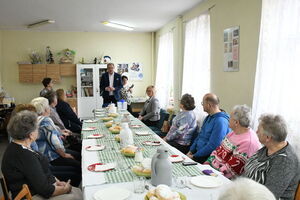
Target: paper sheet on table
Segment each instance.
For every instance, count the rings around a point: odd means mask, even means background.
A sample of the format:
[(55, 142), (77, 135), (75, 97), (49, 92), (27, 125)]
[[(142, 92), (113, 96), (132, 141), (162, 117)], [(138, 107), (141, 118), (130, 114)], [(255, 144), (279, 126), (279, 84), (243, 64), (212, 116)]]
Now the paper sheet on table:
[(82, 185), (83, 187), (87, 186), (98, 185), (105, 184), (106, 182), (105, 177), (105, 173), (101, 172), (88, 172), (90, 173), (86, 173), (83, 177), (82, 181)]
[(95, 167), (95, 171), (104, 171), (115, 168), (116, 164), (115, 166), (115, 163), (106, 163), (108, 164), (100, 165), (96, 165)]

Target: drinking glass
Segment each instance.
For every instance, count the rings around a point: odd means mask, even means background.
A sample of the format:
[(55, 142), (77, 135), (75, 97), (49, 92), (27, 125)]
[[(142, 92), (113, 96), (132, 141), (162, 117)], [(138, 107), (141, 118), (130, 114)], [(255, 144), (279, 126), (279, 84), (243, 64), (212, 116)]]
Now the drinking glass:
[(175, 187), (181, 189), (185, 188), (187, 184), (187, 177), (183, 176), (184, 177), (175, 177), (174, 175), (173, 179)]
[(145, 190), (145, 179), (146, 178), (142, 177), (135, 176), (133, 180), (133, 183), (134, 193), (143, 193)]

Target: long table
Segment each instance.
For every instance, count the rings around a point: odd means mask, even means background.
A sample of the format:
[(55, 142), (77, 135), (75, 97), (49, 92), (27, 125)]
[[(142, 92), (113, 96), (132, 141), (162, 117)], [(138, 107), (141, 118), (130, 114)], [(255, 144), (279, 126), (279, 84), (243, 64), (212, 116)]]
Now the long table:
[[(82, 186), (85, 200), (93, 200), (94, 193), (102, 189), (109, 187), (115, 187), (127, 189), (132, 192), (130, 199), (134, 200), (143, 199), (147, 191), (142, 194), (135, 194), (133, 191), (132, 179), (134, 175), (130, 168), (134, 163), (134, 158), (126, 158), (119, 155), (119, 144), (114, 139), (115, 135), (109, 132), (109, 131), (100, 119), (97, 123), (84, 123), (82, 128), (91, 127), (96, 127), (96, 130), (92, 131), (83, 131), (82, 134), (83, 139), (82, 146)], [(223, 183), (222, 187), (212, 188), (202, 188), (194, 186), (190, 183), (188, 184), (189, 188), (179, 189), (172, 186), (173, 189), (184, 194), (189, 199), (216, 200), (220, 192), (230, 181), (208, 165), (197, 165), (185, 167), (178, 163), (173, 165), (173, 176), (187, 176), (189, 180), (193, 176), (202, 175), (201, 171), (205, 169), (211, 169), (222, 179)], [(153, 132), (140, 121), (132, 116), (130, 116), (131, 120), (131, 123), (143, 125), (141, 129), (132, 129), (133, 132), (141, 130), (144, 131), (148, 131), (152, 134), (149, 136), (138, 136), (134, 135), (134, 143), (141, 147), (142, 141), (146, 141), (150, 138), (161, 142), (166, 147), (169, 149), (170, 154), (174, 154), (183, 156), (187, 162), (192, 160), (168, 144)], [(115, 159), (123, 159), (129, 168), (124, 170), (116, 169), (106, 172), (92, 172), (87, 169), (88, 166), (95, 163), (104, 162), (106, 163), (116, 161)], [(103, 144), (107, 147), (101, 151), (86, 151), (84, 147), (95, 145), (98, 144)], [(151, 157), (156, 151), (157, 147), (142, 146), (145, 150), (143, 153), (145, 157)], [(87, 139), (87, 135), (98, 133), (104, 134), (104, 137), (99, 139)], [(114, 120), (120, 121), (120, 116)]]

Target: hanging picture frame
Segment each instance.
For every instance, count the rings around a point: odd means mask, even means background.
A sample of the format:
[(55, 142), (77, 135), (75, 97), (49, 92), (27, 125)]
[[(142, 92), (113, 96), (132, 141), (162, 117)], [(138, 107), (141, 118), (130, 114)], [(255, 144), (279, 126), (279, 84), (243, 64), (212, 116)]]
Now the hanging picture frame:
[(240, 42), (239, 37), (240, 33), (239, 26), (235, 26), (224, 30), (224, 51), (223, 49), (224, 57), (224, 61), (223, 68), (225, 72), (234, 72), (239, 71), (239, 44)]

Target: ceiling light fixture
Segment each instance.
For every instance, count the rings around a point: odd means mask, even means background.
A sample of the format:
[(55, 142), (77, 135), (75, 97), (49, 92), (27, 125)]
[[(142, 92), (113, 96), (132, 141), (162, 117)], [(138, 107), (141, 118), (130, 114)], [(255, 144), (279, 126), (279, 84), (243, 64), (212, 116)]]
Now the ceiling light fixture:
[(114, 23), (106, 21), (105, 21), (101, 23), (107, 26), (110, 26), (111, 27), (125, 30), (130, 31), (135, 30), (133, 28), (125, 25)]
[(55, 23), (55, 20), (44, 20), (42, 21), (41, 21), (31, 24), (28, 25), (27, 28), (33, 28), (44, 25), (48, 24), (52, 24)]

